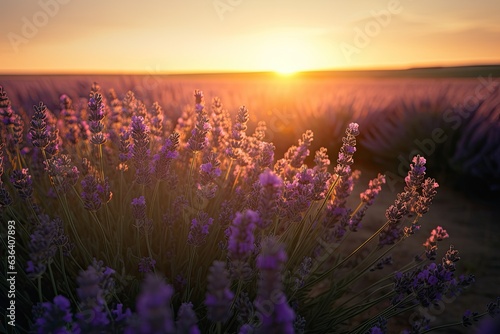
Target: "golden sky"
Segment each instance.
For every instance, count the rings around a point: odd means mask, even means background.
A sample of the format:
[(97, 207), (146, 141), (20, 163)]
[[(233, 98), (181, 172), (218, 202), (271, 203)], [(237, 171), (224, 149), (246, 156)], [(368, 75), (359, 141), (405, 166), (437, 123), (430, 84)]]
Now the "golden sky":
[(302, 70), (377, 68), (403, 68), (417, 66), (437, 66), (500, 63), (500, 5), (497, 0), (383, 0), (355, 0), (351, 1), (325, 0), (304, 1), (290, 0), (147, 0), (140, 1), (54, 0), (26, 1), (6, 0), (0, 4), (2, 15), (0, 22), (0, 73), (146, 73), (150, 74), (163, 73), (248, 71), (269, 71), (290, 72)]

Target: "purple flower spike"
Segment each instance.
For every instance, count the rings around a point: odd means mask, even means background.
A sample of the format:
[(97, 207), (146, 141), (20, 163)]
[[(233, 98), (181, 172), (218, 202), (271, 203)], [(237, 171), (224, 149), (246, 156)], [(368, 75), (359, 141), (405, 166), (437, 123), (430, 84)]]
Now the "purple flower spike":
[(144, 273), (148, 273), (153, 271), (155, 267), (156, 263), (156, 260), (155, 260), (150, 257), (142, 257), (139, 262), (138, 266), (139, 272)]
[(48, 333), (69, 334), (73, 332), (68, 329), (68, 325), (72, 323), (72, 317), (69, 300), (63, 296), (59, 295), (54, 298), (53, 303), (48, 302), (42, 303), (43, 311), (43, 315), (36, 320), (34, 326), (37, 333), (41, 334)]
[(349, 173), (349, 171), (346, 167), (352, 165), (354, 161), (353, 159), (353, 155), (356, 151), (356, 136), (359, 135), (359, 125), (356, 123), (350, 123), (345, 133), (347, 135), (342, 138), (343, 144), (338, 155), (337, 165), (335, 168), (335, 172), (341, 177)]
[(248, 110), (245, 106), (241, 106), (238, 111), (236, 122), (233, 127), (230, 139), (230, 144), (226, 152), (229, 157), (234, 160), (238, 159), (243, 158), (245, 152), (242, 149), (245, 138), (246, 137), (247, 123), (249, 119), (249, 114)]
[(255, 247), (254, 242), (255, 237), (254, 236), (255, 225), (259, 220), (259, 214), (251, 210), (247, 210), (243, 213), (237, 212), (230, 228), (230, 233), (228, 245), (228, 256), (233, 261), (246, 261), (253, 251)]
[(193, 305), (190, 301), (189, 303), (182, 303), (179, 309), (176, 324), (177, 329), (177, 333), (197, 334), (201, 333), (197, 325), (198, 319), (194, 310), (193, 309)]
[(221, 261), (214, 261), (209, 270), (207, 292), (204, 304), (207, 306), (207, 315), (208, 319), (214, 322), (224, 322), (228, 320), (231, 315), (230, 309), (234, 296), (230, 289), (230, 282), (228, 277), (228, 273), (225, 267), (225, 263)]
[(172, 287), (164, 283), (162, 279), (154, 275), (150, 274), (146, 278), (142, 286), (141, 292), (136, 301), (137, 318), (126, 331), (127, 334), (154, 334), (158, 333), (171, 334), (175, 334), (175, 328), (173, 319), (173, 315), (171, 307), (171, 299), (174, 292)]
[(195, 90), (194, 94), (195, 98), (195, 110), (197, 117), (197, 121), (194, 128), (191, 133), (192, 135), (188, 142), (188, 147), (191, 151), (195, 153), (201, 151), (208, 146), (208, 141), (207, 134), (211, 129), (206, 111), (204, 109), (203, 93), (199, 90)]
[(283, 182), (279, 176), (267, 169), (259, 177), (259, 181), (261, 186), (259, 195), (258, 210), (261, 219), (257, 221), (259, 228), (264, 229), (271, 225), (278, 211), (278, 206), (282, 193)]
[(426, 168), (425, 165), (427, 160), (419, 155), (416, 155), (412, 160), (413, 164), (410, 165), (410, 170), (405, 178), (406, 186), (410, 189), (419, 189), (421, 186), (424, 180)]
[(38, 106), (33, 106), (34, 112), (30, 124), (30, 128), (29, 132), (33, 146), (43, 149), (49, 145), (49, 134), (47, 128), (47, 123), (46, 119), (47, 107), (41, 101)]
[[(262, 313), (262, 324), (256, 329), (255, 333), (285, 333), (294, 333), (294, 324), (295, 314), (292, 308), (288, 305), (286, 296), (284, 290), (282, 273), (287, 257), (283, 245), (277, 243), (273, 237), (262, 241), (262, 250), (260, 254), (257, 258), (256, 265), (260, 272), (260, 278), (258, 284), (257, 296), (254, 303), (256, 310)], [(272, 302), (272, 307), (268, 304)]]
[(28, 168), (24, 168), (21, 170), (14, 170), (11, 175), (10, 180), (12, 184), (17, 190), (22, 200), (31, 200), (33, 192), (33, 184), (31, 176), (28, 171)]
[(133, 115), (130, 132), (133, 140), (133, 144), (131, 147), (131, 153), (134, 165), (136, 169), (136, 183), (143, 185), (147, 185), (151, 182), (150, 167), (150, 152), (149, 148), (150, 144), (149, 133), (149, 129), (146, 125), (143, 117)]
[(364, 192), (360, 194), (360, 198), (362, 202), (366, 203), (366, 205), (372, 205), (374, 201), (375, 198), (377, 197), (381, 190), (382, 184), (386, 183), (385, 175), (378, 174), (377, 178), (373, 179), (369, 181), (368, 189)]
[(63, 254), (68, 255), (71, 250), (72, 245), (69, 241), (67, 236), (64, 231), (62, 220), (58, 218), (51, 220), (48, 215), (40, 214), (37, 219), (41, 223), (37, 223), (32, 234), (30, 236), (30, 241), (28, 245), (29, 255), (30, 260), (27, 263), (27, 268), (28, 276), (32, 278), (38, 277), (44, 273), (49, 262), (56, 254), (58, 247), (62, 247)]
[(207, 236), (209, 232), (209, 227), (213, 222), (213, 218), (210, 218), (206, 212), (200, 212), (196, 219), (195, 217), (192, 221), (189, 234), (188, 235), (188, 241), (187, 239), (188, 244), (192, 245), (196, 247), (200, 246), (205, 243)]
[(306, 157), (309, 156), (310, 152), (308, 148), (310, 147), (314, 138), (314, 134), (311, 130), (308, 130), (302, 135), (302, 139), (299, 139), (298, 146), (291, 146), (285, 154), (284, 157), (289, 163), (291, 167), (296, 168), (300, 168), (303, 164)]
[(106, 141), (106, 137), (102, 132), (104, 128), (103, 120), (105, 115), (105, 104), (103, 98), (101, 94), (96, 92), (99, 90), (99, 86), (94, 83), (90, 96), (88, 104), (88, 117), (90, 132), (92, 133), (91, 142), (96, 145), (103, 145)]

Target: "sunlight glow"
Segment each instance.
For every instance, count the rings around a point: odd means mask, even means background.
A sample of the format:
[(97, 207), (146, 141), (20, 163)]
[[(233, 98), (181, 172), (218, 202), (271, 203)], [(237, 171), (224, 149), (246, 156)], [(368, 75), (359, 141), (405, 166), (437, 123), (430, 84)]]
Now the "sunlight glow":
[(282, 75), (291, 75), (297, 72), (311, 69), (314, 65), (313, 49), (309, 43), (306, 40), (290, 36), (282, 35), (280, 36), (269, 36), (261, 47), (259, 60), (263, 69), (273, 71)]

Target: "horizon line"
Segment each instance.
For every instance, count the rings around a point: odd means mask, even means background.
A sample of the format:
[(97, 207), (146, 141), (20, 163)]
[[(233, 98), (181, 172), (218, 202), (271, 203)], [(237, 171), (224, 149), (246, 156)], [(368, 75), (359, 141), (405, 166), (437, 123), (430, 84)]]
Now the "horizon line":
[(305, 74), (340, 73), (350, 73), (348, 74), (363, 73), (394, 72), (392, 73), (425, 70), (436, 70), (478, 68), (484, 68), (499, 67), (500, 71), (500, 63), (488, 63), (486, 64), (450, 65), (409, 66), (397, 68), (381, 67), (375, 68), (371, 67), (361, 68), (337, 68), (325, 69), (301, 70), (287, 74), (283, 74), (276, 71), (268, 70), (245, 71), (229, 70), (199, 71), (159, 71), (154, 73), (143, 71), (101, 71), (97, 70), (93, 71), (73, 71), (75, 72), (63, 71), (60, 72), (56, 71), (10, 72), (4, 73), (0, 72), (0, 76), (31, 76), (44, 75), (51, 76), (94, 75), (110, 76), (131, 75), (169, 76), (220, 75), (258, 75), (267, 74), (283, 76), (299, 76)]

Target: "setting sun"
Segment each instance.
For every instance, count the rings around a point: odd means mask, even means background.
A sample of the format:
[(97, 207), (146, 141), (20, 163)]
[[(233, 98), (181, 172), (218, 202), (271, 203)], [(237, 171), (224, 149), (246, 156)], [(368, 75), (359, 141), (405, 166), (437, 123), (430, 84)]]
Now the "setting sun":
[(314, 49), (309, 42), (300, 36), (291, 37), (293, 35), (283, 34), (275, 34), (267, 37), (260, 50), (259, 64), (261, 68), (272, 71), (282, 75), (290, 75), (300, 71), (308, 70), (314, 67)]

